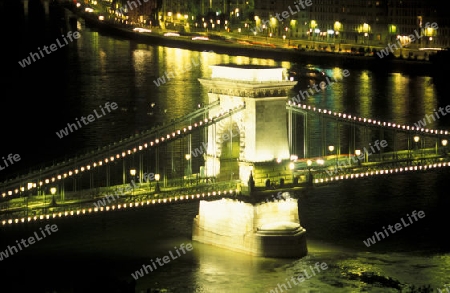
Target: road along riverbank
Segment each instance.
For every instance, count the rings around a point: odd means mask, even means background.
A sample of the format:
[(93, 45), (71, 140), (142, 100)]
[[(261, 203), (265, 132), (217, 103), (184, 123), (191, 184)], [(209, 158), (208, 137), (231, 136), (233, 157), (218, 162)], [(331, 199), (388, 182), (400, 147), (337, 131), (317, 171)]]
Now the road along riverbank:
[(434, 75), (435, 70), (432, 62), (428, 61), (390, 58), (385, 58), (381, 59), (376, 56), (362, 56), (346, 53), (341, 53), (314, 51), (304, 51), (293, 48), (284, 48), (255, 45), (251, 43), (239, 42), (235, 39), (221, 39), (209, 38), (209, 40), (192, 40), (191, 37), (182, 36), (176, 37), (169, 37), (156, 33), (142, 33), (133, 31), (133, 27), (120, 25), (105, 21), (100, 21), (95, 14), (80, 12), (75, 10), (74, 13), (80, 18), (84, 20), (86, 27), (97, 30), (101, 33), (151, 45), (173, 47), (197, 51), (211, 50), (219, 54), (226, 54), (232, 56), (246, 56), (260, 58), (273, 59), (279, 61), (289, 61), (304, 64), (315, 64), (323, 66), (343, 67), (350, 69), (363, 69), (388, 72), (399, 72), (407, 74)]

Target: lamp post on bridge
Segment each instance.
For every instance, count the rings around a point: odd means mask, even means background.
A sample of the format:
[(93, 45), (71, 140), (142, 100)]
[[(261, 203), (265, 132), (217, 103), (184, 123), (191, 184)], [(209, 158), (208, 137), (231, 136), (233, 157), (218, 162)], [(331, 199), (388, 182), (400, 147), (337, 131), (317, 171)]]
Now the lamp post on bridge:
[(292, 161), (289, 165), (289, 169), (291, 170), (292, 174), (292, 179), (293, 185), (295, 184), (295, 180), (294, 171), (295, 165)]
[[(332, 155), (335, 148), (333, 145), (329, 145), (328, 148), (328, 149), (330, 153), (330, 155)], [(337, 154), (336, 155), (336, 160), (335, 158), (336, 166), (338, 165), (338, 161)]]
[(155, 193), (159, 193), (160, 191), (159, 181), (160, 179), (160, 174), (155, 174), (155, 178), (156, 184), (155, 189)]
[(442, 142), (443, 150), (443, 155), (446, 156), (447, 154), (446, 147), (448, 143), (448, 140), (446, 139), (442, 139), (441, 144)]
[(190, 185), (191, 176), (192, 172), (191, 161), (192, 163), (191, 159), (191, 155), (190, 154), (186, 154), (185, 157), (186, 161), (187, 159), (186, 174), (187, 184)]
[(29, 182), (27, 184), (27, 192), (25, 196), (26, 204), (26, 218), (28, 218), (28, 206), (29, 196), (30, 196), (32, 191), (31, 190), (33, 187), (33, 183)]
[(415, 143), (415, 147), (417, 152), (419, 151), (419, 147), (418, 142), (420, 141), (420, 137), (417, 135), (416, 134), (413, 138)]
[(134, 181), (136, 173), (136, 169), (130, 169), (130, 174), (132, 177), (131, 181), (132, 181), (131, 183), (133, 187), (132, 188), (132, 195), (134, 195), (134, 191), (135, 187), (134, 188), (135, 184)]
[(361, 165), (361, 161), (359, 157), (361, 154), (361, 150), (357, 149), (356, 151), (355, 149), (355, 156), (357, 159), (357, 163), (360, 168)]
[(50, 205), (51, 206), (53, 207), (56, 206), (56, 203), (54, 195), (56, 194), (57, 189), (56, 187), (52, 187), (51, 186), (50, 191), (52, 195), (52, 201)]
[(312, 185), (313, 181), (313, 178), (311, 170), (312, 161), (311, 160), (307, 160), (308, 176), (308, 184), (311, 185)]
[(321, 158), (316, 161), (317, 163), (320, 167), (318, 168), (320, 171), (320, 173), (317, 173), (321, 175), (322, 171), (323, 173), (323, 168), (325, 161)]

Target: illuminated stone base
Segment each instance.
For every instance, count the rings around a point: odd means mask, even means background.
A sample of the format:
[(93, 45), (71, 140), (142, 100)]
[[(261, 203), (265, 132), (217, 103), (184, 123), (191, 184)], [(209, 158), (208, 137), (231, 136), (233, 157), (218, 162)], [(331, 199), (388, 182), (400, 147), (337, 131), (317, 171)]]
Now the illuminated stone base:
[(299, 223), (297, 199), (290, 199), (273, 202), (265, 202), (254, 204), (228, 199), (200, 202), (199, 213), (194, 220), (193, 227), (192, 240), (256, 256), (269, 257), (302, 257), (307, 255), (306, 230)]

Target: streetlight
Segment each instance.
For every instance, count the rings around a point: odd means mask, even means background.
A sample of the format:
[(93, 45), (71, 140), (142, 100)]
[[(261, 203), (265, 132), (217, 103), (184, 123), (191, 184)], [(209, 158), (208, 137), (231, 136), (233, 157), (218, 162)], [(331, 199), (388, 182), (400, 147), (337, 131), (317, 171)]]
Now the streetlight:
[(418, 143), (420, 139), (421, 138), (417, 135), (416, 134), (413, 138), (413, 139), (416, 144), (415, 147), (416, 145), (416, 149), (418, 152), (419, 148)]
[(448, 141), (447, 139), (443, 139), (441, 142), (443, 147), (444, 147), (443, 153), (444, 153), (445, 156), (447, 154), (446, 149), (447, 143), (448, 145)]
[(359, 157), (361, 154), (361, 150), (357, 149), (356, 151), (355, 149), (355, 155), (357, 159), (358, 165), (359, 166), (361, 166), (361, 162), (359, 158)]
[(311, 49), (314, 49), (315, 45), (315, 35), (316, 31), (317, 23), (315, 20), (311, 20), (310, 25), (310, 31), (312, 35), (313, 44), (313, 48)]
[(155, 188), (155, 193), (159, 193), (160, 191), (159, 181), (160, 179), (160, 174), (155, 174), (156, 185)]
[[(328, 148), (329, 151), (331, 155), (332, 155), (335, 148), (333, 145), (329, 145)], [(338, 161), (337, 154), (335, 158), (336, 163), (336, 167), (338, 165)]]
[[(334, 32), (335, 30), (334, 39), (336, 43), (336, 38), (339, 36), (340, 32), (342, 29), (342, 23), (341, 23), (338, 21), (337, 20), (334, 24)], [(340, 50), (340, 42), (338, 39), (338, 50)]]
[(324, 165), (324, 160), (323, 159), (319, 159), (316, 161), (317, 163), (320, 167), (319, 169), (321, 170), (323, 165)]
[(29, 182), (27, 184), (27, 188), (28, 192), (25, 194), (25, 198), (24, 198), (26, 201), (26, 217), (28, 217), (28, 200), (30, 193), (31, 195), (31, 190), (33, 186), (33, 183)]
[(311, 160), (307, 160), (308, 176), (308, 184), (311, 185), (312, 185), (313, 181), (313, 178), (311, 170), (312, 161)]
[(130, 174), (132, 177), (132, 183), (131, 183), (133, 187), (132, 191), (132, 195), (134, 195), (134, 184), (135, 186), (134, 181), (136, 173), (136, 169), (130, 169)]
[(192, 170), (191, 169), (191, 156), (190, 154), (186, 154), (185, 157), (185, 158), (188, 162), (187, 171), (187, 175), (191, 175)]
[(291, 170), (292, 174), (292, 178), (293, 184), (296, 184), (295, 180), (294, 171), (295, 165), (292, 161), (289, 165), (289, 169)]
[(329, 145), (331, 146), (328, 146), (328, 150), (330, 151), (331, 154), (334, 150), (334, 146), (333, 145)]
[(52, 201), (50, 205), (51, 206), (56, 206), (56, 203), (54, 195), (56, 194), (57, 189), (56, 187), (52, 187), (51, 186), (50, 191), (52, 195)]
[(190, 176), (192, 172), (191, 165), (191, 155), (186, 153), (185, 158), (187, 160), (186, 171), (185, 169), (187, 184), (188, 186), (190, 183), (190, 178), (191, 180)]

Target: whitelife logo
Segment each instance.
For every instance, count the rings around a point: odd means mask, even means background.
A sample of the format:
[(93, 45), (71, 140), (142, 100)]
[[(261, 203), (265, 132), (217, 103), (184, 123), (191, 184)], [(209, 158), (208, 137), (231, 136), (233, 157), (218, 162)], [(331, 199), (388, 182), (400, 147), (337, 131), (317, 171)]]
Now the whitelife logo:
[(424, 128), (427, 124), (427, 120), (429, 124), (430, 123), (432, 118), (434, 122), (442, 117), (439, 114), (440, 113), (442, 116), (446, 116), (449, 112), (450, 114), (450, 105), (446, 105), (444, 113), (444, 108), (440, 107), (438, 109), (439, 113), (438, 113), (434, 108), (434, 112), (432, 115), (426, 114), (424, 118), (416, 123), (414, 123), (415, 127), (418, 128)]
[[(134, 279), (136, 280), (141, 277), (142, 277), (150, 272), (152, 272), (158, 268), (152, 258), (151, 260), (151, 265), (142, 265), (143, 268), (142, 268), (134, 273), (131, 274)], [(174, 260), (181, 256), (181, 254), (176, 246), (175, 248), (174, 246), (176, 253), (179, 256), (175, 256), (170, 250), (169, 253), (170, 257), (166, 255), (161, 258), (156, 258), (156, 262), (157, 262), (159, 266), (164, 266), (164, 264), (168, 264), (171, 260)], [(186, 254), (186, 250), (188, 251), (192, 251), (193, 247), (191, 243), (186, 244), (182, 243), (179, 249), (184, 253), (182, 254)], [(161, 261), (162, 259), (163, 263)], [(145, 270), (145, 275), (144, 273)]]
[[(416, 222), (425, 217), (425, 213), (422, 211), (416, 212), (416, 210), (414, 210), (411, 216), (408, 213), (407, 216), (409, 223), (405, 222), (405, 221), (402, 216), (401, 221), (401, 223), (396, 223), (393, 227), (392, 225), (388, 225), (388, 230), (393, 234), (405, 227), (409, 226), (414, 223), (412, 219), (410, 218), (413, 217), (415, 221)], [(379, 232), (375, 231), (373, 236), (372, 237), (367, 239), (367, 241), (363, 241), (367, 248), (374, 244), (378, 241), (376, 240), (380, 241), (386, 237), (390, 235), (385, 227), (386, 226), (382, 226), (383, 232)]]
[[(400, 49), (398, 48), (403, 48), (403, 47), (399, 39), (397, 40), (397, 44), (398, 45), (394, 44), (389, 43), (387, 47), (377, 52), (376, 52), (380, 59), (384, 57), (389, 55), (391, 53), (389, 52), (394, 53), (394, 51)], [(410, 42), (404, 44), (404, 46), (406, 46), (415, 41), (416, 37), (419, 39), (423, 37), (425, 35), (424, 30), (430, 27), (434, 29), (438, 29), (438, 26), (436, 22), (431, 23), (431, 25), (428, 21), (425, 25), (425, 27), (421, 28), (422, 34), (418, 35), (420, 34), (415, 30), (414, 29), (415, 37), (413, 34), (409, 35)]]
[[(165, 71), (165, 74), (155, 80), (153, 80), (154, 84), (158, 87), (165, 84), (173, 78), (175, 78), (176, 72), (171, 71), (169, 72)], [(183, 73), (185, 73), (200, 65), (200, 60), (202, 56), (200, 55), (198, 58), (198, 63), (195, 62), (195, 58), (193, 56), (191, 59), (191, 63), (187, 63), (186, 67), (184, 69)], [(207, 52), (209, 53), (213, 53), (215, 52), (211, 50)], [(204, 51), (202, 52), (206, 52), (208, 51)], [(166, 78), (167, 76), (167, 80), (166, 82)], [(192, 66), (191, 64), (192, 62)]]
[[(40, 229), (40, 233), (36, 232), (35, 231), (33, 235), (36, 237), (31, 236), (26, 239), (16, 240), (17, 247), (16, 245), (8, 245), (6, 250), (4, 251), (0, 251), (0, 261), (2, 261), (10, 256), (14, 255), (16, 253), (23, 250), (22, 245), (25, 249), (26, 248), (33, 244), (37, 241), (39, 241), (45, 238), (49, 235), (58, 231), (58, 228), (56, 224), (52, 224), (51, 227), (48, 223), (44, 228), (44, 232), (42, 228), (38, 228)], [(41, 235), (42, 237), (39, 236)]]
[(316, 275), (316, 270), (318, 274), (319, 273), (327, 269), (328, 269), (328, 265), (324, 262), (320, 264), (318, 262), (314, 265), (314, 269), (311, 265), (310, 268), (309, 266), (311, 275), (308, 274), (307, 269), (303, 270), (304, 274), (301, 274), (297, 277), (293, 276), (290, 280), (287, 277), (286, 280), (287, 282), (280, 284), (279, 282), (276, 287), (268, 292), (266, 293), (276, 293), (286, 291), (288, 291), (288, 286), (290, 290), (291, 288), (292, 290), (291, 280), (294, 285), (299, 285), (306, 280), (311, 278)]
[(352, 160), (354, 164), (358, 164), (364, 160), (367, 153), (367, 157), (368, 157), (376, 153), (375, 146), (379, 151), (381, 150), (380, 145), (383, 149), (384, 148), (388, 146), (388, 144), (386, 140), (376, 140), (373, 147), (370, 142), (369, 144), (369, 148), (374, 152), (369, 152), (365, 146), (362, 152), (359, 156), (353, 156), (347, 160), (342, 162), (336, 163), (336, 165), (334, 169), (334, 171), (328, 170), (326, 170), (326, 172), (329, 176), (333, 176), (333, 175), (338, 173), (338, 168), (340, 170), (339, 171), (343, 171), (343, 167), (351, 167), (352, 165)]
[[(67, 123), (68, 127), (66, 127), (58, 132), (56, 132), (56, 135), (61, 139), (69, 134), (69, 129), (71, 134), (74, 130), (78, 130), (78, 128), (82, 128), (82, 123), (81, 125), (80, 120), (84, 125), (88, 125), (91, 122), (95, 121), (96, 118), (100, 118), (107, 114), (106, 113), (104, 109), (101, 105), (99, 106), (103, 115), (98, 114), (96, 109), (92, 112), (96, 115), (90, 114), (86, 117), (82, 116), (78, 121), (78, 118), (75, 119), (77, 124), (73, 123)], [(116, 110), (118, 107), (117, 103), (113, 102), (112, 103), (106, 102), (105, 107), (110, 114), (111, 110)], [(85, 121), (87, 120), (88, 122)]]
[[(296, 6), (297, 11), (295, 11), (290, 7), (292, 6), (288, 6), (289, 12), (287, 11), (283, 11), (280, 16), (280, 13), (276, 13), (275, 16), (278, 20), (278, 21), (282, 22), (286, 19), (296, 14), (301, 11), (301, 9), (305, 10), (307, 6), (308, 7), (312, 5), (312, 0), (308, 0), (304, 1), (303, 0), (299, 0), (295, 2), (294, 1), (295, 8)], [(262, 24), (257, 27), (250, 29), (253, 33), (260, 32), (262, 32), (265, 26), (269, 27), (270, 21), (271, 20), (262, 20)]]
[[(48, 55), (54, 52), (58, 49), (63, 47), (69, 43), (67, 40), (64, 35), (62, 35), (64, 43), (63, 45), (58, 38), (56, 41), (57, 45), (54, 43), (49, 46), (44, 46), (42, 50), (39, 46), (38, 49), (38, 53), (32, 52), (30, 52), (30, 56), (18, 62), (21, 67), (24, 68), (32, 63), (45, 57), (47, 55), (44, 55), (43, 50)], [(81, 36), (79, 32), (77, 31), (74, 32), (70, 31), (67, 34), (67, 38), (72, 42), (77, 39)]]
[[(6, 159), (3, 157), (2, 157), (4, 164), (5, 167), (2, 166), (0, 162), (0, 171), (3, 170), (10, 165), (13, 165), (15, 161), (16, 162), (20, 161), (20, 159), (21, 159), (19, 154), (15, 154), (13, 155), (10, 153), (7, 157), (7, 159)], [(9, 162), (11, 164), (8, 164), (8, 160)]]
[[(306, 99), (308, 97), (312, 96), (316, 93), (318, 93), (322, 90), (324, 90), (328, 87), (331, 87), (334, 83), (338, 81), (335, 76), (334, 78), (333, 76), (334, 81), (331, 81), (329, 77), (327, 75), (325, 78), (326, 82), (323, 81), (318, 84), (314, 83), (311, 88), (308, 84), (308, 89), (304, 91), (300, 90), (299, 89), (299, 94), (291, 98), (292, 102), (296, 103), (300, 103), (301, 101)], [(344, 69), (341, 76), (346, 77), (350, 76), (350, 72), (346, 69)], [(314, 92), (312, 88), (314, 88), (315, 92), (314, 94)]]

